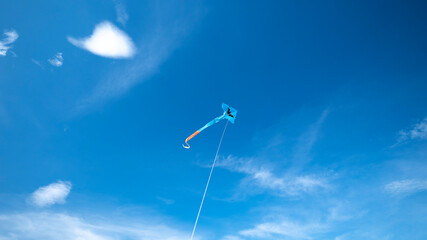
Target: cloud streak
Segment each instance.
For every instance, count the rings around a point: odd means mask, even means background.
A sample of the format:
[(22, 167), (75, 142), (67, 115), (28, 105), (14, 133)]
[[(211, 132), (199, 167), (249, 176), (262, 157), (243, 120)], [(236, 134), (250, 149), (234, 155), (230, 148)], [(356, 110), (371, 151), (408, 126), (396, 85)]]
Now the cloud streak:
[(131, 38), (124, 32), (108, 21), (104, 21), (95, 26), (95, 28), (91, 36), (82, 39), (78, 39), (71, 37), (67, 37), (68, 41), (75, 46), (86, 50), (96, 55), (109, 58), (130, 58), (134, 56), (136, 52), (135, 46)]
[(55, 204), (64, 204), (66, 198), (70, 192), (72, 186), (70, 182), (58, 181), (58, 182), (47, 185), (39, 188), (33, 193), (32, 194), (30, 198), (30, 202), (35, 205), (40, 207), (44, 207), (49, 206)]
[(11, 30), (9, 31), (4, 31), (5, 39), (4, 37), (1, 41), (0, 39), (0, 56), (6, 56), (7, 53), (10, 48), (12, 48), (12, 46), (11, 44), (17, 40), (19, 36), (17, 32), (15, 30)]
[(312, 239), (312, 235), (323, 232), (326, 228), (326, 226), (318, 223), (311, 223), (303, 224), (291, 221), (285, 220), (274, 222), (267, 222), (259, 224), (252, 228), (240, 231), (239, 234), (242, 236), (248, 237), (252, 239), (275, 239), (284, 237), (288, 239)]
[(384, 186), (385, 191), (386, 191), (391, 194), (398, 195), (404, 194), (407, 195), (415, 193), (420, 191), (424, 191), (427, 190), (427, 180), (413, 179), (408, 179), (404, 180), (394, 181), (389, 183)]
[(329, 114), (329, 109), (324, 109), (321, 114), (317, 121), (311, 124), (308, 128), (299, 138), (293, 153), (293, 163), (295, 168), (302, 168), (306, 164), (312, 160), (311, 152), (313, 147), (318, 140), (320, 130)]
[(257, 161), (252, 158), (238, 158), (230, 156), (219, 162), (217, 166), (221, 167), (233, 172), (243, 173), (247, 175), (242, 181), (242, 185), (256, 186), (262, 190), (270, 190), (273, 194), (277, 194), (281, 196), (296, 196), (305, 193), (309, 193), (319, 189), (324, 189), (328, 188), (328, 184), (326, 180), (320, 177), (309, 175), (294, 176), (290, 175), (288, 176), (284, 175), (280, 176), (276, 175), (271, 169), (264, 165), (256, 164)]

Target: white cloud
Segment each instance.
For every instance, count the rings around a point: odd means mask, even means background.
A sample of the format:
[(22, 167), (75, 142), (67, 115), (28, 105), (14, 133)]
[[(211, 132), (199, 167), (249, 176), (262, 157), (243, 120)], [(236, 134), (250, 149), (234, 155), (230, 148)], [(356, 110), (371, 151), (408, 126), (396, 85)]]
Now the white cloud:
[(32, 194), (30, 198), (31, 203), (37, 206), (41, 207), (48, 206), (54, 204), (61, 204), (65, 203), (66, 198), (70, 192), (72, 186), (70, 182), (58, 181), (58, 182), (47, 185), (39, 188), (33, 193)]
[(384, 189), (391, 194), (396, 194), (394, 195), (403, 194), (410, 194), (421, 191), (427, 190), (427, 180), (411, 179), (405, 179), (407, 180), (394, 181), (389, 183), (385, 185)]
[(6, 56), (7, 53), (10, 48), (12, 47), (11, 44), (17, 40), (19, 36), (15, 30), (11, 30), (9, 31), (4, 31), (4, 35), (7, 36), (1, 40), (0, 41), (0, 56)]
[(127, 218), (123, 219), (115, 219), (111, 220), (111, 217), (103, 217), (91, 218), (71, 215), (66, 213), (38, 212), (29, 212), (31, 213), (11, 214), (6, 214), (0, 215), (0, 239), (34, 239), (55, 240), (59, 239), (66, 240), (107, 240), (120, 239), (157, 240), (179, 240), (188, 238), (188, 234), (173, 228), (169, 225), (150, 223), (144, 224), (139, 221)]
[(201, 16), (202, 12), (199, 4), (191, 4), (183, 5), (176, 2), (165, 1), (159, 3), (161, 7), (155, 7), (152, 14), (153, 18), (146, 20), (152, 23), (141, 33), (143, 36), (138, 44), (138, 52), (132, 60), (112, 69), (105, 78), (101, 79), (93, 91), (79, 101), (77, 103), (75, 114), (80, 114), (109, 100), (120, 96), (142, 81), (146, 80), (158, 71), (159, 67), (179, 45), (182, 40), (195, 24)]
[(249, 158), (238, 158), (230, 156), (220, 161), (219, 161), (217, 166), (235, 172), (243, 173), (247, 175), (241, 183), (245, 185), (253, 185), (249, 188), (256, 186), (265, 189), (273, 191), (273, 193), (283, 196), (293, 196), (314, 191), (322, 188), (324, 189), (328, 187), (327, 181), (320, 177), (309, 175), (296, 176), (290, 175), (277, 176), (272, 170), (265, 165), (256, 164), (256, 160)]
[(312, 239), (312, 235), (325, 231), (326, 227), (327, 226), (316, 223), (311, 223), (303, 224), (291, 221), (285, 220), (274, 222), (268, 222), (257, 225), (253, 228), (245, 230), (239, 232), (240, 235), (251, 238), (258, 239), (275, 239), (279, 238), (286, 237), (286, 239)]
[(74, 45), (78, 47), (82, 48), (92, 53), (103, 57), (112, 58), (129, 58), (133, 57), (136, 52), (134, 44), (131, 38), (124, 32), (111, 23), (106, 21), (95, 26), (95, 28), (91, 36), (81, 39), (76, 39), (72, 37), (68, 37), (68, 41)]
[(127, 13), (126, 9), (123, 3), (118, 1), (114, 1), (115, 3), (115, 7), (117, 18), (116, 20), (124, 26), (125, 26), (127, 22), (129, 17)]
[(48, 59), (48, 62), (52, 65), (56, 67), (59, 67), (63, 65), (63, 62), (64, 60), (61, 52), (57, 53), (53, 58)]
[(413, 140), (418, 139), (423, 140), (427, 139), (427, 117), (424, 118), (424, 119), (414, 125), (411, 129), (407, 130), (401, 130), (398, 134), (398, 143), (400, 143), (405, 142), (409, 140)]

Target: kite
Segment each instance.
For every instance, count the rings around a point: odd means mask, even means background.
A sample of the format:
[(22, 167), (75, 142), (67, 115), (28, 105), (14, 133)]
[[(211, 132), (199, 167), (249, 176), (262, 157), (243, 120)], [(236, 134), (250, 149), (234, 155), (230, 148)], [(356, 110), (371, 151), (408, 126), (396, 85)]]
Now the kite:
[(234, 124), (235, 118), (236, 118), (237, 110), (223, 103), (222, 106), (223, 111), (224, 109), (224, 113), (220, 116), (207, 123), (206, 125), (199, 129), (191, 135), (185, 140), (185, 143), (186, 145), (183, 144), (182, 146), (187, 149), (191, 147), (190, 146), (188, 143), (188, 141), (201, 132), (207, 128), (211, 126), (216, 123), (220, 122), (221, 120), (226, 119), (230, 121), (230, 122)]
[(191, 135), (185, 140), (186, 147), (183, 143), (183, 148), (190, 148), (188, 141), (198, 134), (199, 133), (210, 126), (224, 119), (227, 119), (227, 122), (225, 126), (218, 146), (215, 157), (213, 161), (208, 179), (203, 195), (199, 208), (198, 212), (193, 228), (190, 240), (194, 240), (193, 239), (197, 225), (203, 205), (204, 201), (213, 172), (217, 158), (221, 145), (228, 122), (230, 122), (234, 124), (235, 118), (236, 118), (237, 110), (223, 103), (222, 106), (223, 111), (224, 109), (224, 113), (220, 116), (214, 119), (201, 128)]

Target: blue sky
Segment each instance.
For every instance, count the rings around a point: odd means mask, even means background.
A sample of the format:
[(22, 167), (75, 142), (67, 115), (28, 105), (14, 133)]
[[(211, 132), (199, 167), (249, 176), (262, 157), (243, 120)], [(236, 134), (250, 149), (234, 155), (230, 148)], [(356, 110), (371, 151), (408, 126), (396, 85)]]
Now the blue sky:
[(427, 3), (422, 1), (172, 1), (77, 0), (73, 1), (1, 1), (0, 22), (0, 239), (85, 239), (96, 240), (119, 239), (189, 239), (212, 162), (225, 122), (217, 123), (190, 141), (192, 149), (186, 150), (181, 145), (186, 137), (212, 119), (222, 114), (221, 105), (224, 101), (239, 110), (235, 125), (228, 126), (195, 236), (199, 240), (316, 239), (426, 239), (427, 203), (427, 47)]

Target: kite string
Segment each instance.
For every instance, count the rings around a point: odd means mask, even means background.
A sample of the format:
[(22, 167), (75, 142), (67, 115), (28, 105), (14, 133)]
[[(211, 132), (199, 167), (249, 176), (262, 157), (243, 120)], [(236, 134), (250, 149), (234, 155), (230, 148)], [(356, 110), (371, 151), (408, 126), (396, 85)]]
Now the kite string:
[(193, 240), (194, 235), (198, 221), (201, 211), (204, 201), (207, 191), (210, 181), (217, 158), (225, 132), (226, 129), (229, 121), (228, 119), (227, 122), (225, 126), (219, 143), (216, 153), (211, 169), (209, 177), (206, 185), (202, 199), (198, 212), (196, 219), (191, 236), (191, 239), (189, 240)]

